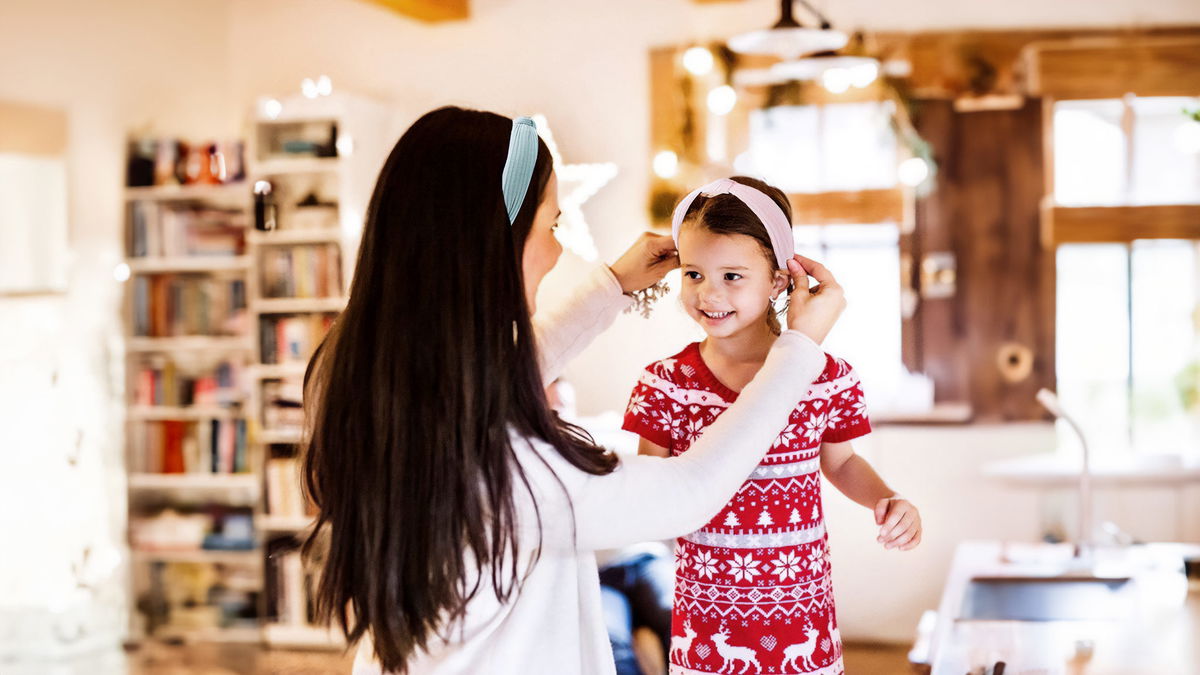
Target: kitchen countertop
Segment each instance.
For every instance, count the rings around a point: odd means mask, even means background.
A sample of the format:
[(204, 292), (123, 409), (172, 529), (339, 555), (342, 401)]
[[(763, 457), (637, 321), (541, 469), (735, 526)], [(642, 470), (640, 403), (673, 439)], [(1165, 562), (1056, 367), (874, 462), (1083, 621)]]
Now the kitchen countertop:
[(931, 649), (932, 675), (961, 675), (981, 672), (1000, 660), (1006, 663), (1005, 675), (1083, 675), (1116, 674), (1193, 675), (1200, 672), (1200, 590), (1189, 591), (1180, 560), (1184, 554), (1200, 557), (1200, 546), (1165, 543), (1096, 550), (1096, 576), (1131, 576), (1133, 604), (1131, 611), (1114, 620), (1076, 621), (1030, 621), (961, 619), (964, 596), (972, 577), (1050, 577), (1068, 570), (1071, 552), (1070, 545), (1004, 543), (993, 541), (967, 541), (958, 546), (940, 604)]

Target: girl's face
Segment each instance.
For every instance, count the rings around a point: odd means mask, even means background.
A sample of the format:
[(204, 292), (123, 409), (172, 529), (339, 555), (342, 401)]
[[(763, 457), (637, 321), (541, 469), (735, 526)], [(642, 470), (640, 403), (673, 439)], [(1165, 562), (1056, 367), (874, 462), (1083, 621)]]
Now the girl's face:
[(561, 214), (558, 201), (556, 176), (552, 171), (545, 189), (545, 195), (535, 214), (533, 224), (525, 244), (522, 263), (527, 303), (532, 314), (536, 309), (536, 295), (541, 281), (557, 262), (562, 252), (562, 247), (555, 235), (558, 219)]
[(786, 289), (788, 277), (768, 263), (759, 243), (750, 236), (739, 234), (716, 234), (693, 224), (681, 229), (678, 246), (682, 275), (681, 300), (689, 316), (701, 326), (711, 338), (732, 337), (748, 330), (761, 331), (765, 326), (765, 315), (770, 299)]

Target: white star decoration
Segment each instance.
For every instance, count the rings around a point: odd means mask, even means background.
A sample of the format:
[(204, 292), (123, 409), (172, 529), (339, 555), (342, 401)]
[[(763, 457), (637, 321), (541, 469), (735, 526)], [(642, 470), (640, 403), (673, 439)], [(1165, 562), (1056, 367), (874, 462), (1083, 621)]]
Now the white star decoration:
[(581, 208), (583, 204), (616, 175), (618, 167), (613, 163), (567, 164), (563, 161), (547, 121), (543, 115), (532, 116), (541, 136), (552, 156), (559, 187), (559, 199), (562, 212), (556, 237), (563, 246), (588, 261), (594, 261), (599, 255)]

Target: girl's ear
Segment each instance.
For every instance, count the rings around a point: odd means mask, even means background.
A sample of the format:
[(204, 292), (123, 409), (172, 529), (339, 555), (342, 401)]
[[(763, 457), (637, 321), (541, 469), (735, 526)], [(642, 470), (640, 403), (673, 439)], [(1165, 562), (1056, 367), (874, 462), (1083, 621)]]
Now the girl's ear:
[(789, 275), (785, 272), (777, 269), (774, 273), (772, 288), (772, 296), (777, 299), (779, 295), (787, 290), (791, 280)]

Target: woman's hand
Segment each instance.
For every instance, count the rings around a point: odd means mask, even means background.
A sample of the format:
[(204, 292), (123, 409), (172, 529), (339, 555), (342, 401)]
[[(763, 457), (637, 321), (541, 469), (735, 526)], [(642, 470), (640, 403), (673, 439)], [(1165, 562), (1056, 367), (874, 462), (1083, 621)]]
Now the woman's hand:
[[(787, 323), (787, 328), (804, 333), (819, 344), (825, 339), (847, 304), (843, 290), (826, 267), (804, 256), (796, 255), (787, 262), (794, 289), (790, 296)], [(818, 281), (818, 285), (810, 289), (808, 279), (809, 275)]]
[(898, 548), (905, 551), (913, 549), (921, 542), (922, 526), (920, 515), (916, 507), (906, 499), (895, 497), (880, 500), (875, 507), (875, 522), (882, 527), (876, 541), (883, 544), (886, 549)]
[(642, 290), (656, 283), (664, 277), (666, 273), (679, 267), (678, 255), (672, 237), (667, 235), (658, 235), (645, 231), (634, 244), (614, 263), (610, 267), (619, 282), (624, 293)]

